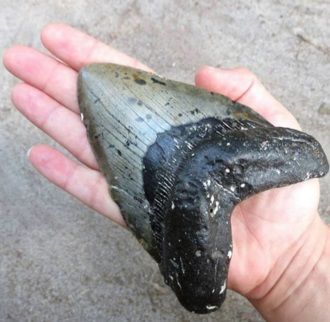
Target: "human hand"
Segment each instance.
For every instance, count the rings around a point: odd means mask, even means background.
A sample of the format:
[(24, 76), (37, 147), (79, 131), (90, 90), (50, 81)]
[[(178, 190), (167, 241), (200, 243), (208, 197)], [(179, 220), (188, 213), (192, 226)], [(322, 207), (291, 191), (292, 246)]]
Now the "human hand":
[[(52, 148), (44, 145), (34, 146), (29, 153), (29, 159), (35, 168), (53, 183), (74, 196), (90, 207), (120, 224), (125, 225), (118, 208), (109, 195), (107, 184), (99, 170), (90, 146), (87, 140), (86, 131), (80, 119), (76, 90), (78, 71), (84, 65), (95, 62), (111, 62), (151, 71), (148, 67), (108, 46), (70, 27), (63, 25), (50, 25), (44, 29), (41, 35), (42, 43), (54, 57), (48, 56), (28, 47), (16, 46), (7, 50), (4, 56), (4, 63), (8, 70), (24, 82), (13, 87), (12, 100), (17, 109), (31, 121), (69, 151), (78, 160), (71, 160)], [(323, 234), (315, 233), (325, 229), (317, 213), (319, 194), (318, 180), (314, 180), (264, 192), (246, 200), (237, 206), (232, 217), (233, 243), (233, 257), (230, 265), (228, 286), (246, 296), (258, 307), (268, 303), (278, 306), (295, 290), (296, 285), (285, 287), (278, 283), (292, 265), (293, 258), (298, 255), (299, 263), (305, 258), (306, 265), (301, 270), (301, 278), (311, 270), (319, 257), (325, 242)], [(200, 70), (196, 76), (196, 85), (220, 93), (251, 107), (276, 126), (299, 128), (298, 123), (288, 111), (270, 95), (252, 73), (244, 69), (216, 69), (207, 67)], [(299, 254), (307, 245), (311, 251), (303, 253), (303, 259)]]

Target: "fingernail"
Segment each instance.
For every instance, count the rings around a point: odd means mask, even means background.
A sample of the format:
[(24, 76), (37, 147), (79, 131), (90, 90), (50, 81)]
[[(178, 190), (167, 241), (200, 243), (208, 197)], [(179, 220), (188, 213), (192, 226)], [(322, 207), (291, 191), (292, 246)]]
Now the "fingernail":
[(201, 70), (205, 69), (204, 70), (206, 69), (211, 70), (215, 70), (216, 68), (212, 66), (206, 65), (204, 65), (200, 67)]
[(27, 157), (29, 158), (31, 151), (33, 147), (30, 147), (27, 152)]

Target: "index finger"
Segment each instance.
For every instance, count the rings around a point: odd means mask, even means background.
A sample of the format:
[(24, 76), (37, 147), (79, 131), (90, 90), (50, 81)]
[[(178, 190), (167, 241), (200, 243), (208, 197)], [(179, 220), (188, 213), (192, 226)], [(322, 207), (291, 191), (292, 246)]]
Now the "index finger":
[(54, 55), (77, 71), (85, 65), (91, 63), (106, 62), (128, 66), (134, 68), (152, 72), (151, 69), (137, 60), (117, 50), (86, 34), (70, 26), (63, 24), (50, 24), (44, 28), (41, 34), (41, 39), (44, 46)]

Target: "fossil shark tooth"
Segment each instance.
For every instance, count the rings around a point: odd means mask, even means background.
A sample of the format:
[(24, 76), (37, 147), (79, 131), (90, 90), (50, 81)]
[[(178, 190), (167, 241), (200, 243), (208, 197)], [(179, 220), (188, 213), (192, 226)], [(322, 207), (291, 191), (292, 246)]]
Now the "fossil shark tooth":
[(290, 184), (325, 175), (329, 167), (326, 157), (319, 143), (309, 135), (292, 129), (275, 127), (249, 108), (231, 101), (226, 98), (183, 83), (164, 79), (153, 74), (113, 64), (93, 64), (82, 69), (79, 75), (78, 88), (79, 104), (90, 142), (95, 153), (101, 169), (108, 181), (112, 197), (118, 204), (128, 226), (140, 242), (158, 263), (166, 283), (172, 288), (180, 302), (186, 309), (199, 313), (209, 313), (219, 308), (225, 299), (227, 275), (232, 249), (230, 216), (235, 206), (245, 198), (261, 191)]

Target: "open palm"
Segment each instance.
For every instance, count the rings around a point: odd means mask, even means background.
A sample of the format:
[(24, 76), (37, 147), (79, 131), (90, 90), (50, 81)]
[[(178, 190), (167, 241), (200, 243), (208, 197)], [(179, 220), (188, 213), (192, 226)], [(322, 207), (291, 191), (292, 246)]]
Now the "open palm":
[[(120, 52), (68, 26), (56, 24), (47, 26), (43, 31), (41, 37), (43, 44), (53, 56), (43, 54), (32, 48), (17, 46), (8, 49), (4, 56), (4, 63), (8, 70), (24, 82), (13, 87), (12, 101), (21, 113), (70, 152), (77, 160), (71, 160), (49, 146), (42, 145), (34, 146), (29, 152), (29, 158), (36, 169), (52, 182), (97, 211), (124, 226), (124, 222), (118, 208), (109, 195), (106, 181), (100, 172), (88, 141), (85, 128), (80, 119), (77, 97), (77, 85), (78, 69), (87, 64), (97, 62), (111, 62), (151, 71), (148, 67)], [(229, 287), (253, 299), (257, 299), (265, 295), (285, 270), (293, 256), (300, 248), (307, 230), (318, 220), (317, 211), (319, 195), (318, 181), (314, 180), (278, 189), (274, 189), (257, 195), (241, 203), (235, 210), (232, 218), (233, 240), (233, 255), (229, 272)], [(216, 69), (205, 66), (196, 75), (196, 85), (227, 96), (232, 99), (251, 107), (276, 126), (299, 128), (298, 123), (288, 111), (270, 95), (252, 73), (243, 68), (227, 69)]]

